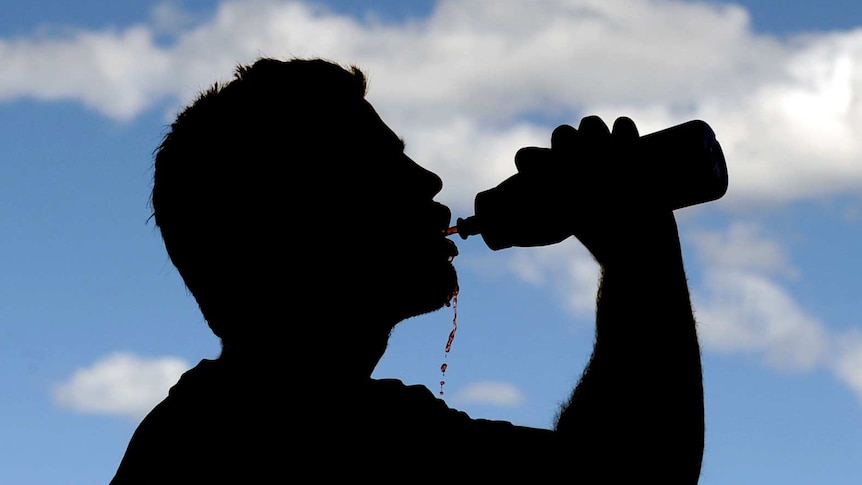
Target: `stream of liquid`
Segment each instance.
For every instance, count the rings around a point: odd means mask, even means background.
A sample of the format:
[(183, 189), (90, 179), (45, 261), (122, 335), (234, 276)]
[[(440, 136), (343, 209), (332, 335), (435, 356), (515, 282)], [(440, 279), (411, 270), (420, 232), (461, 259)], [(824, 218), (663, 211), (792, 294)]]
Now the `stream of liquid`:
[[(456, 290), (453, 295), (451, 301), (451, 305), (453, 309), (453, 319), (452, 321), (453, 327), (448, 337), (446, 345), (445, 344), (444, 361), (440, 368), (442, 374), (440, 384), (440, 388), (439, 395), (444, 395), (445, 376), (448, 365), (445, 361), (451, 349), (452, 343), (455, 337), (457, 329), (457, 303), (458, 291)], [(450, 301), (445, 304), (450, 307)]]

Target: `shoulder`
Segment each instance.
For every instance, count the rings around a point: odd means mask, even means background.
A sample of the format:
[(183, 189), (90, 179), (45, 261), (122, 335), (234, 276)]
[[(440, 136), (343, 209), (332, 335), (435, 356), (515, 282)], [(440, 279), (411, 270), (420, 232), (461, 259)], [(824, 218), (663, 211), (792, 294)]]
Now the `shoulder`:
[(443, 433), (469, 441), (503, 440), (514, 439), (522, 440), (527, 439), (545, 440), (555, 434), (550, 430), (518, 426), (503, 420), (475, 419), (465, 412), (451, 407), (443, 399), (439, 398), (426, 387), (421, 385), (406, 385), (398, 379), (371, 380), (368, 387), (367, 402), (377, 407), (377, 412), (372, 413), (382, 422), (396, 421), (399, 427), (412, 433), (425, 431), (438, 435)]
[[(480, 449), (485, 456), (493, 456), (498, 463), (538, 464), (551, 457), (557, 446), (555, 433), (551, 430), (519, 426), (505, 420), (474, 419), (466, 412), (451, 407), (428, 388), (420, 385), (407, 385), (396, 379), (370, 380), (365, 389), (355, 400), (363, 403), (354, 408), (359, 414), (344, 415), (347, 433), (340, 433), (353, 450), (367, 450), (372, 456), (387, 456), (400, 463), (423, 467), (439, 462), (441, 453), (455, 457), (473, 456)], [(370, 456), (354, 451), (350, 454), (362, 462)], [(540, 459), (526, 459), (533, 455), (545, 457)], [(483, 476), (491, 471), (481, 466)]]
[(419, 402), (432, 403), (445, 406), (445, 402), (435, 396), (426, 386), (420, 385), (407, 385), (397, 379), (386, 378), (388, 379), (371, 379), (368, 383), (368, 392), (373, 395), (384, 396), (389, 399), (404, 400), (410, 400)]
[(201, 433), (212, 432), (212, 426), (206, 426), (206, 406), (202, 405), (211, 387), (210, 383), (215, 377), (216, 370), (211, 361), (203, 360), (198, 365), (184, 373), (165, 398), (152, 409), (141, 421), (134, 432), (129, 443), (112, 484), (129, 483), (140, 483), (141, 477), (149, 477), (151, 472), (170, 469), (172, 463), (182, 457), (186, 459), (191, 437), (201, 438)]

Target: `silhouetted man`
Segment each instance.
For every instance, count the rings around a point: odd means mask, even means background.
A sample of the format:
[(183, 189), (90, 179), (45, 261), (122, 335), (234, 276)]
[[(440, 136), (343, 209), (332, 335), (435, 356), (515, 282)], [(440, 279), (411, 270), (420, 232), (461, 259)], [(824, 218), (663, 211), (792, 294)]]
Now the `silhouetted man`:
[[(167, 251), (223, 348), (218, 360), (204, 360), (187, 372), (137, 428), (112, 484), (328, 482), (337, 479), (403, 482), (437, 478), (526, 479), (530, 484), (552, 478), (580, 483), (697, 483), (701, 463), (704, 432), (700, 356), (673, 212), (655, 207), (635, 182), (620, 175), (627, 162), (609, 148), (637, 139), (637, 129), (628, 118), (617, 119), (612, 133), (598, 117), (587, 117), (575, 128), (563, 125), (553, 132), (550, 149), (525, 148), (515, 156), (519, 170), (547, 174), (526, 187), (526, 195), (544, 214), (522, 236), (524, 246), (554, 244), (574, 234), (591, 252), (602, 267), (594, 355), (552, 430), (517, 426), (507, 422), (476, 419), (452, 409), (425, 387), (370, 378), (396, 323), (443, 307), (459, 288), (451, 260), (458, 250), (442, 233), (450, 223), (450, 210), (433, 200), (442, 187), (441, 179), (406, 156), (403, 143), (364, 98), (366, 87), (363, 73), (321, 60), (263, 60), (238, 68), (234, 80), (206, 91), (178, 116), (156, 154), (152, 205)], [(573, 166), (609, 168), (617, 174), (615, 185), (591, 191), (555, 183)], [(367, 230), (383, 221), (387, 229), (382, 235)]]

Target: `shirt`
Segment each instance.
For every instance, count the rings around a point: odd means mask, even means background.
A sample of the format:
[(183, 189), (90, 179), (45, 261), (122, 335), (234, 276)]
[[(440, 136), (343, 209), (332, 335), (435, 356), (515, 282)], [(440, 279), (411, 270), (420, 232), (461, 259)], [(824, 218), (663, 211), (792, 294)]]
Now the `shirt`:
[(370, 379), (353, 383), (324, 382), (296, 384), (287, 377), (272, 378), (268, 373), (234, 369), (217, 360), (204, 360), (183, 375), (164, 400), (143, 419), (132, 438), (111, 485), (190, 483), (307, 483), (302, 477), (311, 472), (314, 482), (348, 479), (372, 478), (379, 482), (404, 481), (391, 475), (394, 469), (420, 474), (424, 479), (444, 478), (468, 465), (469, 473), (480, 477), (510, 476), (526, 464), (551, 459), (555, 436), (551, 430), (517, 426), (508, 422), (472, 418), (466, 413), (451, 408), (424, 386), (406, 385), (395, 379)]

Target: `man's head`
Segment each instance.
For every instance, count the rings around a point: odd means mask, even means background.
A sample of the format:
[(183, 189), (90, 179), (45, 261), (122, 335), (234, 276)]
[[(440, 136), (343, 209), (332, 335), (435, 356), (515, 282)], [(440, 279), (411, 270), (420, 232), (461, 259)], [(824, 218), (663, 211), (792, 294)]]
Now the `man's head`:
[[(441, 307), (457, 286), (454, 270), (447, 260), (454, 250), (440, 234), (449, 222), (449, 210), (431, 200), (441, 187), (440, 178), (415, 164), (403, 152), (403, 143), (382, 121), (364, 97), (367, 83), (362, 72), (321, 60), (280, 61), (263, 58), (252, 65), (239, 67), (232, 82), (207, 90), (179, 115), (156, 153), (152, 206), (169, 254), (214, 332), (225, 340), (271, 333), (298, 311), (294, 304), (331, 305), (306, 308), (318, 314), (372, 306), (385, 325), (393, 325), (401, 319)], [(382, 224), (390, 230), (379, 233), (370, 229)], [(347, 322), (347, 326), (361, 326), (367, 323)], [(371, 303), (377, 296), (386, 303)]]

